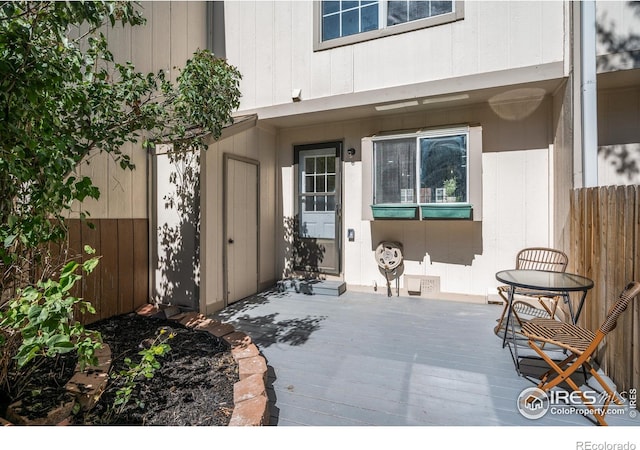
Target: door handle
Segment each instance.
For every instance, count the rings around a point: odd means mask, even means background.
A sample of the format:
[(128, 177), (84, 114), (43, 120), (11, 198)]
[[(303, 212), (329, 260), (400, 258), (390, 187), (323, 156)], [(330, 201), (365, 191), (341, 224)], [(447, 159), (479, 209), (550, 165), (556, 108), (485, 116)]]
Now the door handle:
[(234, 242), (235, 241), (231, 238), (229, 238), (228, 241), (229, 244), (233, 244)]

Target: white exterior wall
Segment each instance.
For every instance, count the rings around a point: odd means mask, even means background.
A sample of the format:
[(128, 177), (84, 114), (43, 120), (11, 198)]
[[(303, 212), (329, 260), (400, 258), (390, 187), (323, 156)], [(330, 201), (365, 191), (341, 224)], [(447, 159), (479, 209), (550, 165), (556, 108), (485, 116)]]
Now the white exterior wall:
[(243, 94), (241, 110), (291, 102), (292, 89), (301, 89), (303, 100), (366, 91), (388, 87), (545, 64), (564, 60), (564, 2), (517, 1), (509, 2), (468, 1), (464, 3), (464, 20), (324, 51), (313, 52), (313, 1), (228, 1), (225, 5), (227, 56), (230, 62), (238, 67), (243, 76), (241, 87)]
[(603, 31), (597, 37), (596, 44), (598, 79), (598, 182), (599, 186), (634, 184), (640, 184), (640, 3), (621, 1), (597, 1), (596, 6), (596, 14), (597, 20)]
[[(283, 219), (295, 215), (294, 185), (296, 178), (293, 162), (293, 145), (343, 139), (344, 148), (355, 147), (357, 161), (343, 163), (343, 211), (342, 232), (344, 237), (349, 227), (355, 230), (355, 241), (343, 240), (343, 273), (349, 289), (363, 289), (373, 292), (373, 286), (377, 284), (379, 293), (386, 294), (386, 278), (378, 269), (374, 256), (376, 245), (383, 240), (401, 241), (405, 248), (405, 274), (439, 276), (441, 292), (474, 296), (481, 301), (496, 294), (495, 272), (513, 267), (517, 251), (526, 246), (552, 246), (551, 190), (550, 129), (551, 100), (547, 97), (529, 117), (516, 122), (502, 119), (486, 104), (428, 113), (384, 117), (281, 130), (278, 137), (279, 181)], [(372, 221), (362, 220), (362, 168), (360, 160), (360, 139), (382, 131), (479, 122), (483, 129), (482, 183), (483, 195), (483, 221)], [(278, 256), (278, 269), (281, 274), (287, 265), (287, 249), (281, 246)]]
[(640, 42), (638, 38), (640, 34), (640, 5), (636, 2), (630, 2), (621, 0), (613, 1), (596, 1), (596, 20), (606, 33), (611, 33), (608, 36), (604, 34), (598, 37), (596, 44), (596, 54), (598, 58), (598, 67), (599, 71), (618, 69), (629, 69), (640, 65), (637, 61), (637, 53), (635, 58), (625, 57), (626, 52), (640, 52)]
[(599, 132), (598, 165), (598, 185), (617, 185), (640, 184), (640, 77), (637, 86), (601, 91), (598, 97), (598, 128)]

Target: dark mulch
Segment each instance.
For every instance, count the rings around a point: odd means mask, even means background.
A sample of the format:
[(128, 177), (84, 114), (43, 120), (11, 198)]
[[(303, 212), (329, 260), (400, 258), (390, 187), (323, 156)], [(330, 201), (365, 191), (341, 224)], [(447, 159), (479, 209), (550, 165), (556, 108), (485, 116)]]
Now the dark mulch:
[[(127, 368), (123, 360), (127, 357), (134, 361), (139, 361), (138, 352), (150, 344), (162, 329), (176, 336), (166, 342), (172, 347), (167, 355), (158, 358), (161, 365), (152, 378), (138, 381), (131, 400), (123, 410), (116, 414), (112, 405), (121, 380), (113, 377), (96, 406), (87, 414), (75, 416), (74, 423), (80, 424), (203, 426), (228, 426), (233, 408), (233, 384), (238, 381), (237, 365), (226, 343), (204, 331), (195, 331), (172, 321), (145, 317), (134, 314), (128, 314), (97, 322), (86, 327), (99, 331), (112, 352), (112, 374)], [(59, 391), (69, 377), (68, 366), (75, 367), (70, 359), (62, 364), (67, 368), (63, 371), (59, 364), (43, 369), (34, 380), (33, 388), (27, 388), (26, 392), (37, 390)], [(35, 413), (46, 414), (47, 407), (42, 404), (30, 409)]]

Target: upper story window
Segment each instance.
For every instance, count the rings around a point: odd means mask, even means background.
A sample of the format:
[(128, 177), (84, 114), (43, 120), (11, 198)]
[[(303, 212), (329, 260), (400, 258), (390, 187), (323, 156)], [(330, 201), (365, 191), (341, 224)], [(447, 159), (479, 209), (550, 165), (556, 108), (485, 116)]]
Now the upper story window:
[(316, 3), (316, 51), (337, 46), (350, 44), (362, 41), (450, 22), (463, 18), (463, 1), (419, 1), (409, 0), (395, 1), (373, 0), (363, 0), (359, 1), (324, 1)]

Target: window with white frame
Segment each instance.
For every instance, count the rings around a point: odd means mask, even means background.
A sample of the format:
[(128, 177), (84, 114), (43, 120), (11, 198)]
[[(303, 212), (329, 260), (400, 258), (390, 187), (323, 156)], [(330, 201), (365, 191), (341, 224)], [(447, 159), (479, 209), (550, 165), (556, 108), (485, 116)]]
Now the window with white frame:
[(373, 142), (373, 204), (400, 204), (467, 203), (469, 198), (468, 127), (422, 131), (406, 135), (392, 135), (375, 138)]
[(324, 42), (327, 48), (337, 45), (342, 45), (392, 34), (449, 22), (462, 18), (462, 1), (421, 1), (409, 0), (393, 1), (371, 0), (362, 0), (358, 1), (320, 1), (319, 19), (320, 29), (319, 37), (320, 47)]

